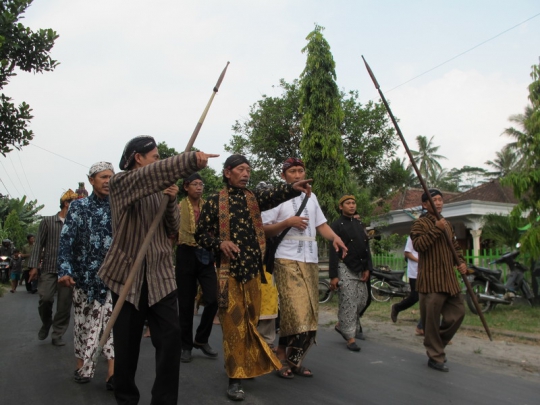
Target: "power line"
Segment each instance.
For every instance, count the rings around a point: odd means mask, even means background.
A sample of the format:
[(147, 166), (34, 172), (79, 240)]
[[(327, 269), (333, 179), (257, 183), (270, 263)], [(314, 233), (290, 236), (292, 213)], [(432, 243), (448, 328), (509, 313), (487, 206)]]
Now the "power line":
[(24, 195), (28, 195), (22, 182), (18, 174), (18, 172), (11, 158), (11, 156), (12, 155), (8, 154), (8, 157), (12, 165), (18, 180), (20, 185), (23, 189), (24, 193)]
[(57, 156), (64, 159), (88, 169), (90, 167), (81, 164), (68, 158), (51, 151), (48, 150), (35, 144), (35, 143), (30, 142), (29, 144), (34, 146), (45, 151)]
[(9, 191), (5, 185), (5, 184), (1, 178), (0, 177), (0, 181), (6, 190), (8, 195), (10, 195)]
[(7, 176), (10, 181), (14, 187), (18, 195), (22, 195), (21, 194), (17, 188), (15, 184), (11, 179), (1, 160), (0, 161), (0, 165), (2, 165), (2, 167), (6, 173)]
[(29, 188), (34, 200), (36, 200), (36, 198), (30, 183), (27, 177), (26, 172), (24, 168), (24, 166), (20, 157), (19, 151), (17, 149), (17, 155), (24, 175)]
[(507, 29), (492, 37), (453, 57), (420, 74), (394, 87), (389, 90), (386, 90), (385, 93), (388, 93), (428, 73), (461, 56), (502, 35), (533, 19), (540, 16), (540, 13), (539, 13), (517, 24), (512, 27)]

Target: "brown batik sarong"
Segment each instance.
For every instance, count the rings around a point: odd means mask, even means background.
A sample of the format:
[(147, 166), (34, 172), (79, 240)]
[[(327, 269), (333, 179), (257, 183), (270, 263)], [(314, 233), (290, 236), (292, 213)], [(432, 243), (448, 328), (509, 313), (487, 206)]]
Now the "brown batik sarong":
[(275, 259), (274, 273), (279, 295), (280, 317), (280, 345), (285, 342), (288, 349), (288, 361), (293, 365), (299, 367), (308, 350), (315, 342), (316, 333), (318, 324), (318, 277), (319, 269), (317, 264), (300, 262), (287, 259)]
[(226, 308), (220, 307), (218, 313), (223, 333), (223, 346), (225, 362), (225, 367), (228, 377), (242, 379), (255, 377), (266, 374), (281, 367), (278, 359), (257, 331), (257, 324), (261, 306), (260, 283), (260, 276), (245, 283), (239, 282), (231, 276), (228, 281), (228, 304)]

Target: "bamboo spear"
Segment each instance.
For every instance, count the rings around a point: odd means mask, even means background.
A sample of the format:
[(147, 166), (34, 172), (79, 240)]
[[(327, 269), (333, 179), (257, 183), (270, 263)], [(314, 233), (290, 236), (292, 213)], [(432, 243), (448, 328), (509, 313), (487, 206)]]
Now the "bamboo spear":
[[(428, 198), (430, 204), (437, 219), (440, 221), (441, 217), (436, 208), (423, 177), (420, 172), (404, 137), (385, 97), (381, 90), (379, 85), (370, 67), (364, 57), (362, 56), (364, 62), (370, 76), (383, 102), (403, 145), (419, 180)], [(468, 293), (472, 299), (475, 307), (490, 341), (492, 341), (492, 335), (477, 301), (476, 296), (473, 291), (470, 282), (465, 274), (461, 274), (464, 283)], [(446, 230), (444, 233), (448, 246), (452, 253), (455, 263), (459, 265), (459, 258), (452, 241), (451, 237)]]
[[(168, 203), (171, 197), (164, 195), (155, 217), (149, 228), (148, 232), (143, 242), (129, 273), (125, 283), (120, 292), (116, 305), (115, 305), (110, 319), (103, 333), (96, 351), (92, 360), (96, 363), (108, 338), (130, 290), (133, 282), (140, 269), (145, 256), (153, 237), (162, 218)], [(213, 89), (212, 94), (189, 140), (184, 152), (189, 152), (192, 148), (208, 112), (214, 98), (224, 78), (227, 69), (230, 62), (228, 62), (220, 75), (216, 84)]]

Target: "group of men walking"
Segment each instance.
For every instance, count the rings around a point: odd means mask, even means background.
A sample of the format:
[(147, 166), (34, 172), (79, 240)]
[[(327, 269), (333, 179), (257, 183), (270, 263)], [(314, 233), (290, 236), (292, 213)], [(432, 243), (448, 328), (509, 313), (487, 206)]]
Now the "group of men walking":
[[(361, 337), (360, 317), (369, 304), (369, 271), (373, 268), (367, 234), (357, 217), (355, 196), (346, 194), (339, 201), (340, 216), (330, 227), (306, 178), (304, 163), (298, 158), (289, 158), (283, 163), (281, 176), (284, 182), (272, 188), (247, 189), (252, 167), (243, 155), (232, 155), (225, 162), (223, 170), (223, 190), (203, 201), (203, 180), (197, 171), (205, 167), (209, 159), (219, 155), (191, 152), (160, 160), (156, 142), (151, 136), (140, 136), (127, 143), (120, 161), (121, 172), (115, 175), (111, 163), (99, 162), (91, 167), (88, 176), (94, 192), (80, 201), (71, 189), (62, 196), (60, 213), (43, 219), (29, 264), (31, 280), (37, 277), (38, 262), (42, 260), (39, 288), (39, 312), (42, 324), (37, 338), (45, 340), (52, 328), (52, 345), (63, 346), (73, 301), (76, 368), (74, 378), (77, 383), (88, 383), (94, 376), (95, 364), (93, 360), (98, 343), (116, 305), (121, 307), (103, 352), (108, 364), (106, 387), (113, 390), (118, 404), (137, 404), (140, 397), (135, 378), (144, 323), (148, 322), (156, 355), (156, 375), (152, 393), (152, 404), (177, 404), (180, 362), (190, 363), (193, 349), (198, 349), (211, 358), (218, 355), (208, 342), (216, 312), (222, 326), (224, 362), (229, 381), (226, 392), (230, 400), (244, 400), (242, 381), (275, 371), (282, 378), (311, 377), (315, 374), (304, 365), (305, 356), (315, 341), (318, 321), (318, 262), (317, 233), (331, 243), (330, 262), (331, 289), (340, 289), (339, 322), (335, 329), (344, 337), (348, 350), (360, 351), (355, 339)], [(418, 281), (421, 307), (430, 367), (444, 371), (444, 348), (460, 324), (459, 301), (451, 275), (453, 264), (438, 239), (449, 226), (444, 220), (434, 221), (429, 215), (415, 224), (411, 236), (423, 264)], [(261, 284), (275, 283), (279, 294), (280, 322), (278, 347), (274, 350), (257, 329), (261, 308)], [(164, 198), (165, 212), (149, 244), (140, 269), (131, 269)], [(263, 260), (268, 239), (283, 232), (284, 236), (276, 248), (273, 274), (265, 273)], [(197, 285), (201, 286), (206, 305), (193, 338), (193, 314)], [(123, 303), (119, 298), (131, 271), (137, 271)], [(178, 179), (184, 179), (182, 185), (185, 198), (177, 205)], [(435, 256), (445, 254), (445, 268), (440, 270)], [(52, 317), (52, 305), (57, 295), (57, 312)], [(176, 269), (171, 258), (176, 243)], [(443, 320), (439, 327), (437, 320), (442, 313)]]

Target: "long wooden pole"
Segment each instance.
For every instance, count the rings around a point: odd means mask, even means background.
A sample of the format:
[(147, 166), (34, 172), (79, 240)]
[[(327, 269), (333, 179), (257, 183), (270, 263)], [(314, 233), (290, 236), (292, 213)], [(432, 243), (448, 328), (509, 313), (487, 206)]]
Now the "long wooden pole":
[[(379, 85), (372, 71), (364, 57), (362, 56), (364, 62), (370, 76), (383, 102), (404, 147), (416, 174), (427, 196), (437, 220), (442, 219), (436, 208), (427, 186), (417, 166), (414, 158), (410, 150), (404, 137), (385, 97), (381, 90)], [(476, 296), (473, 291), (470, 282), (465, 274), (461, 274), (468, 293), (472, 299), (475, 307), (490, 341), (492, 341), (492, 336), (484, 316), (478, 304)], [(444, 233), (448, 246), (452, 253), (455, 263), (459, 265), (459, 257), (453, 244), (451, 236), (446, 230)]]
[[(119, 297), (114, 308), (109, 321), (100, 340), (97, 350), (93, 357), (93, 361), (96, 363), (100, 355), (126, 299), (131, 289), (133, 282), (141, 267), (153, 237), (162, 219), (168, 203), (172, 197), (164, 195), (155, 217), (149, 228), (148, 232), (135, 259), (125, 283), (120, 292)], [(228, 62), (220, 75), (216, 84), (213, 89), (212, 94), (204, 110), (184, 151), (185, 152), (190, 152), (201, 128), (208, 111), (225, 75), (227, 69), (230, 62)]]

